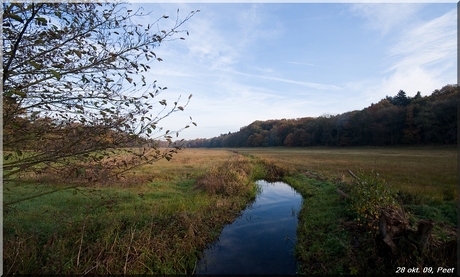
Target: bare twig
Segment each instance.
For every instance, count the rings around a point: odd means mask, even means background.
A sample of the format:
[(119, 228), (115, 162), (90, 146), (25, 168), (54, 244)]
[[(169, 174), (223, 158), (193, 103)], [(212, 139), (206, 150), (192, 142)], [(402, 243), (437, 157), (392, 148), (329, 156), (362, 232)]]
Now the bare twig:
[(98, 264), (97, 264), (91, 268), (87, 269), (83, 274), (84, 275), (86, 275), (93, 270), (98, 267)]
[(15, 254), (13, 262), (7, 273), (8, 274), (10, 273), (13, 268), (13, 267), (16, 262), (16, 260), (19, 254), (19, 251), (21, 242), (19, 238), (19, 237), (16, 238), (17, 242), (16, 255)]
[(354, 178), (357, 180), (359, 179), (352, 171), (348, 169), (349, 174)]
[(24, 201), (39, 197), (45, 195), (60, 191), (69, 189), (76, 188), (81, 185), (74, 185), (76, 186), (64, 187), (66, 188), (61, 188), (47, 192), (39, 194), (24, 198), (10, 202), (6, 203), (3, 204), (4, 207)]

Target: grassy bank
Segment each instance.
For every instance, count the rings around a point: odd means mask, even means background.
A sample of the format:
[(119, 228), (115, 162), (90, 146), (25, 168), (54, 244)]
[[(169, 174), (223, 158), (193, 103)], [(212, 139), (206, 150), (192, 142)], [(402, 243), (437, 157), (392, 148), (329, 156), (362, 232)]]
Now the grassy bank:
[(300, 193), (304, 198), (302, 208), (298, 216), (299, 220), (297, 231), (297, 242), (295, 253), (299, 261), (299, 272), (305, 274), (349, 274), (353, 266), (352, 259), (350, 259), (350, 235), (339, 228), (338, 222), (343, 216), (344, 207), (335, 191), (336, 187), (330, 183), (308, 178), (304, 175), (301, 174), (284, 178), (284, 181), (288, 183)]
[[(407, 229), (408, 236), (396, 237), (394, 241), (397, 248), (401, 250), (397, 255), (393, 255), (390, 248), (383, 242), (378, 226), (378, 221), (369, 221), (369, 211), (364, 209), (354, 209), (353, 202), (337, 193), (337, 188), (344, 189), (348, 184), (326, 181), (303, 174), (295, 174), (282, 179), (298, 191), (305, 198), (298, 216), (297, 242), (295, 253), (299, 263), (299, 273), (304, 274), (336, 275), (345, 274), (386, 275), (395, 274), (398, 268), (418, 268), (422, 269), (428, 265), (434, 265), (438, 267), (451, 268), (457, 266), (456, 249), (457, 234), (456, 223), (456, 203), (452, 201), (446, 201), (441, 205), (413, 204), (406, 204), (406, 215), (410, 225)], [(429, 239), (426, 249), (422, 252), (414, 240), (408, 240), (418, 235), (417, 224), (424, 220), (428, 220), (433, 223), (434, 227)], [(361, 214), (366, 216), (358, 219)]]
[[(69, 184), (51, 184), (44, 180), (23, 180), (18, 183), (4, 184), (4, 202), (8, 203), (19, 199), (38, 194), (44, 195), (4, 207), (4, 272), (36, 274), (46, 273), (73, 274), (99, 273), (106, 274), (179, 274), (192, 273), (199, 255), (206, 245), (215, 239), (224, 225), (233, 221), (257, 193), (253, 181), (263, 177), (264, 169), (249, 158), (226, 151), (187, 150), (170, 161), (162, 161), (135, 171), (128, 178), (135, 179), (112, 184), (65, 189), (48, 194), (46, 192), (65, 188)], [(212, 185), (203, 187), (204, 179), (212, 182), (212, 178), (219, 178), (224, 184), (234, 184), (236, 189), (224, 193), (214, 190)]]

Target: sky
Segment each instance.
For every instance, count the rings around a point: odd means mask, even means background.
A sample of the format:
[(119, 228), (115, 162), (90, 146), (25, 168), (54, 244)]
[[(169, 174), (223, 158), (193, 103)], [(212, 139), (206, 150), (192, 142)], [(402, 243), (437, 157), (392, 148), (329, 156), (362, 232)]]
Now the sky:
[(147, 23), (167, 14), (169, 18), (159, 22), (160, 30), (175, 23), (178, 8), (181, 20), (191, 11), (201, 10), (181, 27), (190, 34), (181, 33), (177, 36), (186, 38), (163, 42), (154, 52), (163, 61), (150, 64), (152, 69), (146, 76), (149, 81), (157, 80), (157, 85), (168, 87), (159, 95), (171, 104), (181, 96), (180, 103), (184, 104), (190, 94), (194, 94), (185, 110), (173, 114), (163, 120), (161, 124), (166, 129), (176, 130), (186, 125), (190, 116), (197, 125), (180, 132), (179, 139), (211, 138), (230, 132), (235, 132), (257, 120), (286, 119), (332, 115), (365, 108), (388, 96), (394, 96), (402, 89), (412, 98), (419, 90), (424, 97), (446, 85), (457, 83), (457, 3), (386, 4), (361, 3), (357, 4), (343, 3), (179, 3), (130, 3), (134, 8), (141, 7), (146, 11), (152, 11), (151, 16), (141, 19)]

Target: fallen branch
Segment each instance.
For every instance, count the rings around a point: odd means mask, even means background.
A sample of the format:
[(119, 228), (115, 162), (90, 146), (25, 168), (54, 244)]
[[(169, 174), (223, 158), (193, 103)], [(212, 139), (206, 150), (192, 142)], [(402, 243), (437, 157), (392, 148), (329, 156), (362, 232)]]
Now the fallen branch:
[(359, 180), (359, 179), (352, 171), (348, 169), (347, 171), (348, 171), (351, 176), (357, 180)]
[(337, 188), (336, 190), (337, 192), (338, 193), (342, 196), (346, 198), (350, 198), (350, 196), (348, 194)]

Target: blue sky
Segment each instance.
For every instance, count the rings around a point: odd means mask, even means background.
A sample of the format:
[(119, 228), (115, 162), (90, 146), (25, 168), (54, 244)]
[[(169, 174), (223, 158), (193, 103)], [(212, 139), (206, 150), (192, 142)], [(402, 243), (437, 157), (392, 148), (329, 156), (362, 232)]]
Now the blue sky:
[(162, 29), (175, 22), (176, 9), (180, 8), (180, 17), (184, 18), (191, 10), (201, 10), (183, 26), (190, 35), (180, 34), (187, 39), (164, 42), (155, 52), (164, 61), (151, 64), (152, 70), (146, 77), (152, 81), (157, 80), (159, 85), (169, 87), (159, 96), (173, 102), (181, 95), (184, 100), (193, 93), (190, 105), (182, 112), (175, 113), (161, 123), (167, 129), (175, 130), (185, 125), (191, 116), (198, 126), (189, 128), (182, 132), (179, 139), (209, 138), (236, 131), (256, 120), (309, 117), (315, 117), (327, 114), (333, 115), (364, 108), (387, 96), (395, 96), (401, 88), (411, 97), (420, 91), (423, 96), (430, 95), (434, 89), (457, 82), (457, 14), (456, 3), (432, 4), (355, 4), (301, 3), (294, 4), (256, 3), (227, 4), (221, 3), (136, 3), (132, 6), (141, 6), (147, 11), (152, 11), (151, 17), (143, 20), (152, 21), (165, 14), (171, 17), (159, 24)]

